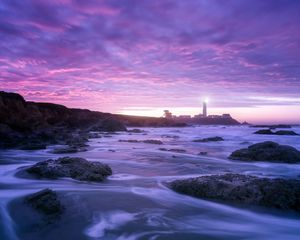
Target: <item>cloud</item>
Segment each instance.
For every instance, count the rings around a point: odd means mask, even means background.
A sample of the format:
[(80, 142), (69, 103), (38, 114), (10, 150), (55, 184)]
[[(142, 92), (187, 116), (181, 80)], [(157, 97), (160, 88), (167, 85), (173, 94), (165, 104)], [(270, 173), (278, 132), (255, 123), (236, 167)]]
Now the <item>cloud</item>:
[[(298, 1), (279, 0), (267, 1), (254, 0), (244, 1), (198, 0), (193, 1), (167, 0), (163, 1), (125, 0), (98, 1), (94, 0), (53, 0), (49, 1), (27, 0), (3, 0), (0, 4), (0, 87), (4, 90), (19, 91), (32, 100), (60, 101), (73, 106), (78, 105), (106, 111), (118, 111), (125, 107), (180, 106), (196, 107), (199, 96), (208, 95), (215, 99), (215, 107), (224, 107), (253, 106), (253, 102), (249, 101), (248, 96), (287, 97), (296, 97), (300, 90), (300, 42), (299, 15), (300, 5)], [(94, 104), (95, 100), (106, 102), (107, 106)], [(254, 104), (264, 104), (260, 100)]]

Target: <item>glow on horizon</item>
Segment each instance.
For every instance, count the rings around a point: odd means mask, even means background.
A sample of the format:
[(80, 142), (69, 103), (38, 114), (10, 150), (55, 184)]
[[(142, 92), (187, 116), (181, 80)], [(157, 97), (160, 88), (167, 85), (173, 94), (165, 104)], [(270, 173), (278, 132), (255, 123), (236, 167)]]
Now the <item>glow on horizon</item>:
[[(246, 107), (212, 108), (208, 107), (208, 115), (220, 115), (224, 113), (229, 113), (234, 118), (241, 122), (247, 121), (247, 122), (255, 124), (279, 123), (296, 124), (300, 124), (300, 108), (297, 106), (283, 105), (279, 106), (275, 105), (267, 105), (269, 106), (250, 107)], [(140, 107), (133, 107), (129, 108), (126, 108), (116, 113), (128, 115), (140, 116), (163, 117), (163, 110), (167, 109), (171, 111), (174, 115), (189, 115), (193, 116), (202, 113), (202, 108), (188, 107), (168, 107), (162, 108)], [(294, 113), (291, 117), (290, 112)]]
[(255, 0), (233, 1), (196, 0), (132, 1), (105, 0), (101, 1), (37, 0), (1, 0), (0, 5), (0, 49), (0, 90), (20, 93), (29, 101), (53, 102), (75, 108), (84, 108), (103, 112), (122, 113), (137, 115), (162, 116), (162, 106), (177, 114), (201, 114), (204, 97), (209, 97), (208, 114), (216, 114), (229, 113), (240, 121), (259, 122), (300, 122), (300, 66), (300, 33), (299, 29), (300, 15), (300, 1), (287, 1), (277, 0), (267, 1)]

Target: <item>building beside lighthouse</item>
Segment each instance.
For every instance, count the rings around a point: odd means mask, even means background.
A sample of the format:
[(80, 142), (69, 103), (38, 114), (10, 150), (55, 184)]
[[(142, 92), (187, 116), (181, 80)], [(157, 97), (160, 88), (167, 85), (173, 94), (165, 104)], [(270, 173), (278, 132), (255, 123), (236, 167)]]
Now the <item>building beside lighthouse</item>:
[(206, 101), (203, 101), (202, 109), (202, 113), (201, 113), (192, 117), (189, 115), (181, 115), (177, 116), (172, 114), (169, 110), (165, 110), (164, 113), (164, 118), (176, 120), (174, 121), (184, 123), (191, 124), (198, 124), (215, 125), (213, 124), (220, 125), (233, 125), (240, 124), (237, 120), (233, 119), (230, 114), (226, 113), (221, 115), (208, 115), (207, 99)]

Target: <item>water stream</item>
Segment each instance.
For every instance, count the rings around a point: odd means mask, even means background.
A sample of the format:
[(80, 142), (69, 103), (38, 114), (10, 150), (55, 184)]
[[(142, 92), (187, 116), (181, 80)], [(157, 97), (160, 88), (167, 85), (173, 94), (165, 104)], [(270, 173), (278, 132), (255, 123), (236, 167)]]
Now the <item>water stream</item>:
[[(296, 213), (256, 207), (233, 205), (198, 199), (176, 193), (166, 187), (163, 183), (176, 179), (204, 175), (229, 172), (249, 174), (270, 177), (283, 177), (300, 178), (300, 164), (252, 163), (247, 163), (227, 160), (228, 155), (233, 151), (261, 141), (270, 140), (300, 148), (300, 136), (279, 136), (257, 135), (252, 134), (256, 129), (245, 126), (228, 127), (214, 126), (208, 127), (175, 128), (143, 128), (147, 133), (120, 133), (89, 140), (89, 151), (73, 154), (59, 155), (50, 153), (49, 149), (33, 151), (7, 150), (0, 152), (0, 239), (14, 240), (19, 239), (31, 240), (40, 239), (115, 239), (122, 240), (145, 239), (253, 239), (300, 239), (300, 214)], [(61, 156), (71, 156), (82, 157), (92, 161), (99, 161), (109, 164), (113, 170), (113, 175), (104, 182), (100, 183), (80, 182), (72, 179), (44, 180), (19, 178), (15, 174), (21, 168), (49, 158), (57, 158)], [(21, 199), (26, 195), (48, 187), (57, 191), (66, 207), (66, 211), (61, 218), (50, 224), (37, 222), (38, 217), (26, 208)], [(120, 138), (124, 140), (133, 139), (139, 140), (154, 139), (163, 141), (163, 145), (140, 143), (119, 142)], [(226, 141), (202, 143), (191, 141), (197, 138), (211, 137), (220, 135)], [(186, 149), (186, 153), (177, 153), (158, 150), (162, 147), (169, 149), (173, 148)], [(300, 133), (300, 127), (295, 127), (291, 130)], [(207, 152), (207, 155), (199, 155), (200, 152)]]

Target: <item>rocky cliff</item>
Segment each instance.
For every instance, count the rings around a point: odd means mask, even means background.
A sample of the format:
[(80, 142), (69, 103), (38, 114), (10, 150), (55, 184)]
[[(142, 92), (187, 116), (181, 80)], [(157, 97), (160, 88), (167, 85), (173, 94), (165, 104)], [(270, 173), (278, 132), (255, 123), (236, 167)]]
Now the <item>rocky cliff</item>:
[[(43, 148), (45, 144), (60, 143), (64, 143), (74, 138), (74, 134), (81, 137), (82, 138), (82, 132), (87, 132), (91, 130), (104, 131), (126, 131), (125, 125), (110, 114), (81, 109), (71, 109), (61, 105), (49, 103), (38, 103), (25, 101), (21, 95), (14, 93), (9, 93), (0, 91), (0, 147)], [(80, 132), (81, 134), (75, 134)]]
[(88, 131), (103, 131), (107, 132), (120, 131), (127, 131), (125, 126), (162, 127), (171, 127), (187, 125), (183, 123), (177, 123), (171, 120), (162, 118), (129, 116), (91, 111), (86, 109), (75, 109), (64, 107), (66, 106), (50, 103), (42, 103), (25, 101), (23, 97), (16, 93), (11, 93), (0, 91), (0, 148), (8, 148), (37, 149), (44, 148), (48, 145), (57, 143), (71, 145), (68, 143), (72, 142), (72, 147), (76, 146), (83, 146), (87, 139)]
[[(0, 92), (0, 124), (4, 124), (8, 126), (13, 130), (24, 132), (28, 132), (42, 128), (57, 126), (68, 128), (84, 128), (99, 124), (108, 119), (113, 119), (112, 115), (107, 113), (103, 113), (80, 109), (71, 109), (61, 105), (49, 103), (38, 103), (25, 101), (21, 95), (14, 93)], [(124, 126), (121, 130), (125, 130)]]

